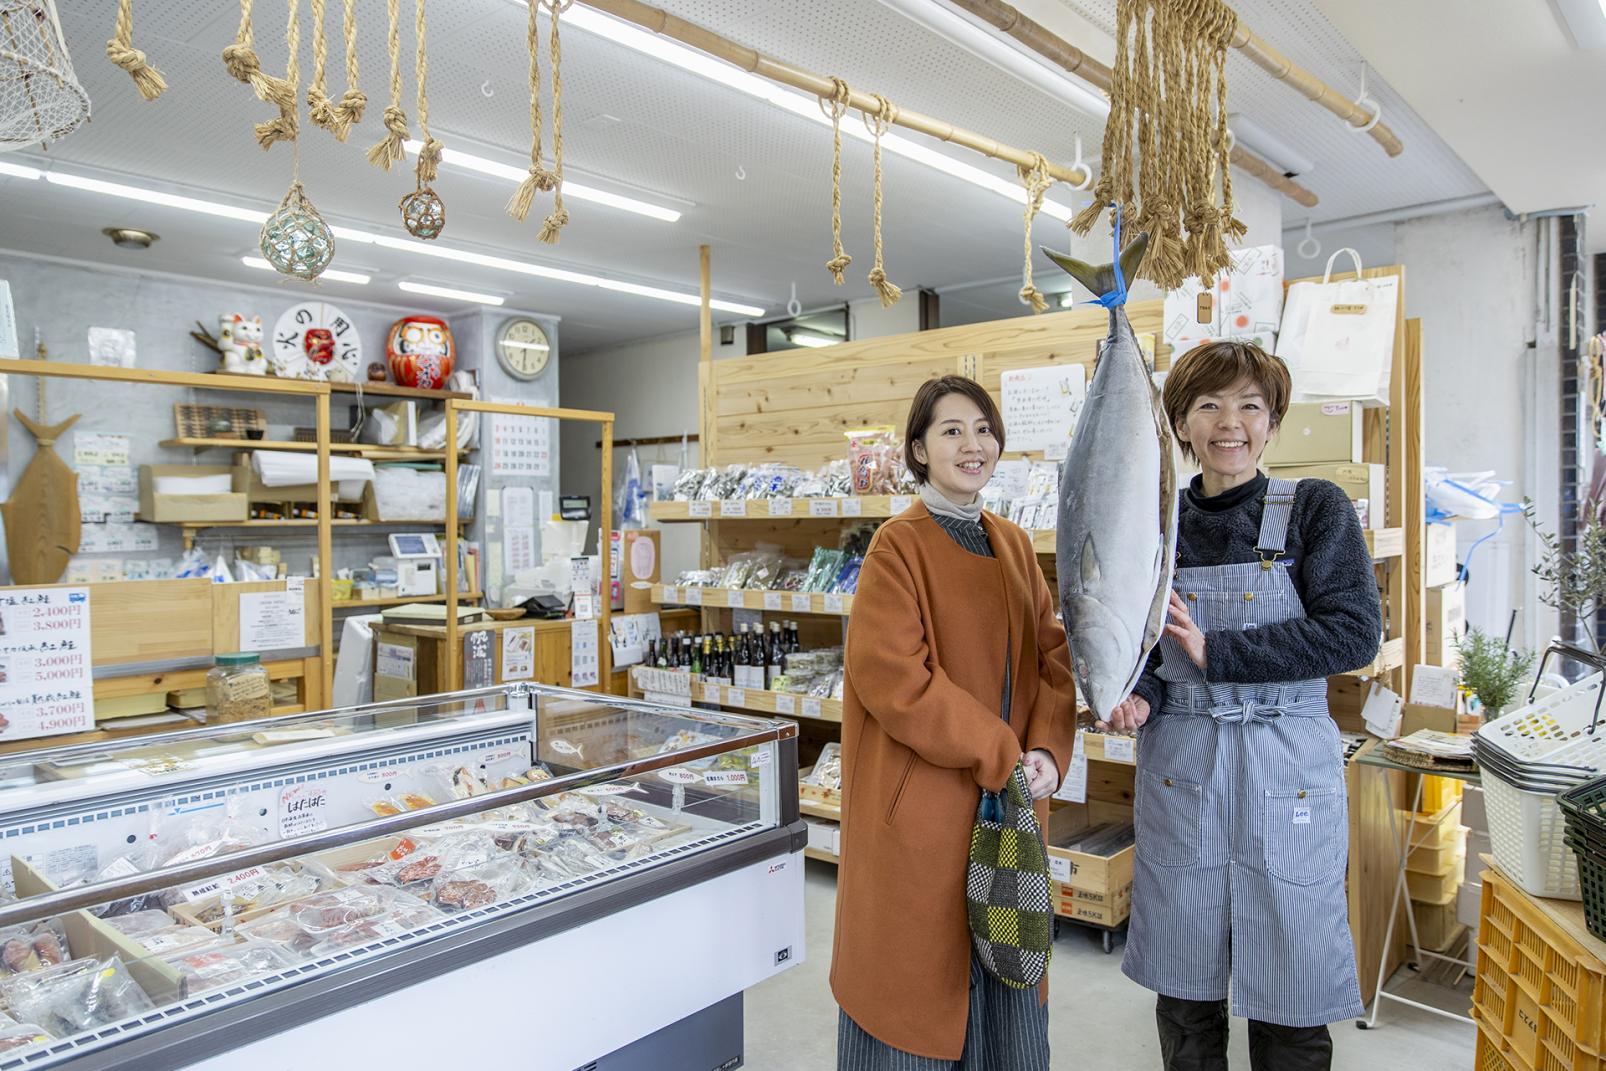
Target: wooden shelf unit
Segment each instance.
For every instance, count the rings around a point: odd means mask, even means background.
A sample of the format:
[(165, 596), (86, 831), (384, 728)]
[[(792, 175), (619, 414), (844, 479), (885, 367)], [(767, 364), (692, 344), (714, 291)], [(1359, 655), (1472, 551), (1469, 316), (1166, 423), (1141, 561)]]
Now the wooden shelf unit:
[(652, 585), (651, 600), (658, 605), (686, 605), (710, 610), (725, 609), (747, 609), (786, 614), (802, 614), (845, 617), (851, 612), (853, 596), (814, 593)]
[[(445, 602), (448, 596), (443, 595), (366, 599), (335, 600), (332, 605), (334, 609), (378, 608), (425, 603)], [(459, 593), (459, 601), (472, 602), (482, 601), (484, 597), (483, 592)]]
[[(316, 452), (319, 446), (314, 442), (196, 437), (175, 437), (159, 441), (162, 447), (178, 449), (188, 448), (198, 451), (218, 449), (291, 451)], [(444, 461), (446, 450), (430, 450), (414, 447), (353, 443), (330, 442), (330, 453), (347, 454), (372, 460), (409, 461)], [(471, 452), (461, 449), (460, 456)]]

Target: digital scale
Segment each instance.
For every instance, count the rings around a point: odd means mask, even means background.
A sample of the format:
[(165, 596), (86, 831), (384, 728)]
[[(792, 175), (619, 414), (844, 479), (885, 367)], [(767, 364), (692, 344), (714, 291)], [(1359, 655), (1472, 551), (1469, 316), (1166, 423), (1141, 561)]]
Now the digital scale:
[(397, 596), (432, 596), (441, 594), (442, 554), (437, 537), (434, 533), (395, 533), (388, 536), (391, 552), (397, 564)]

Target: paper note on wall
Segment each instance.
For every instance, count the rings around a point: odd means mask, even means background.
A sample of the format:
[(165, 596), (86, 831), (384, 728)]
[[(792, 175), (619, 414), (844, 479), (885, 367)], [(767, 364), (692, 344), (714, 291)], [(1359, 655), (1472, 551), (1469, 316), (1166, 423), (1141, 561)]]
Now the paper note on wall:
[(1086, 367), (1080, 364), (1063, 364), (1036, 368), (1007, 370), (1001, 376), (1002, 415), (1010, 451), (1045, 451), (1061, 446), (1070, 439), (1086, 395)]
[(125, 466), (130, 462), (130, 436), (126, 435), (79, 431), (74, 434), (74, 459), (77, 464)]
[(239, 596), (240, 616), (239, 650), (251, 652), (261, 652), (306, 646), (305, 633), (304, 596), (281, 592), (244, 593)]
[(86, 588), (11, 588), (0, 594), (0, 739), (19, 739), (86, 731), (94, 728), (90, 611), (90, 594)]
[(593, 620), (577, 620), (571, 621), (571, 686), (577, 688), (593, 687), (599, 682), (599, 667), (598, 624)]

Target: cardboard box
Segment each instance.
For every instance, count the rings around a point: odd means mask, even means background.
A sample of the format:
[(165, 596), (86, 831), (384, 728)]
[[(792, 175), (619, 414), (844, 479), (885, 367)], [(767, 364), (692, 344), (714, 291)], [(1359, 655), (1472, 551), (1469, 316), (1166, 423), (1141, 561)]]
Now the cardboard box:
[(1130, 885), (1133, 879), (1135, 845), (1128, 845), (1108, 856), (1095, 855), (1058, 846), (1075, 840), (1081, 831), (1104, 821), (1123, 820), (1130, 824), (1131, 818), (1129, 809), (1122, 819), (1100, 817), (1097, 821), (1093, 820), (1087, 804), (1056, 807), (1051, 814), (1046, 839), (1051, 876), (1061, 885), (1088, 893), (1108, 895)]
[(1264, 455), (1264, 464), (1271, 466), (1303, 465), (1333, 463), (1361, 463), (1363, 459), (1363, 434), (1364, 408), (1357, 402), (1330, 402), (1292, 405), (1275, 436), (1267, 446)]
[(1398, 736), (1406, 736), (1423, 729), (1452, 733), (1456, 731), (1457, 713), (1455, 709), (1408, 703), (1404, 705)]
[(246, 495), (230, 492), (213, 494), (179, 495), (156, 493), (155, 486), (157, 478), (167, 476), (229, 476), (232, 471), (226, 466), (141, 465), (139, 475), (139, 520), (157, 523), (171, 523), (191, 521), (210, 521), (227, 522), (244, 521), (249, 513)]
[(1425, 526), (1424, 545), (1424, 582), (1427, 587), (1433, 588), (1455, 583), (1458, 577), (1456, 533), (1453, 525), (1433, 523)]
[(1131, 884), (1111, 894), (1088, 894), (1068, 886), (1055, 883), (1054, 911), (1058, 915), (1078, 921), (1106, 927), (1117, 926), (1129, 917), (1131, 909)]
[(1429, 588), (1426, 593), (1426, 659), (1429, 664), (1443, 666), (1457, 666), (1459, 658), (1458, 642), (1466, 631), (1465, 600), (1465, 587), (1458, 582)]
[(622, 532), (612, 545), (621, 596), (614, 606), (627, 614), (652, 613), (658, 609), (651, 597), (652, 586), (661, 582), (661, 547), (659, 530), (627, 529)]
[(1267, 472), (1273, 478), (1297, 480), (1314, 478), (1326, 480), (1338, 484), (1359, 508), (1362, 503), (1366, 505), (1363, 527), (1377, 529), (1385, 527), (1385, 466), (1378, 464), (1350, 463), (1321, 463), (1296, 465), (1268, 465)]
[(374, 701), (379, 702), (416, 696), (421, 643), (419, 637), (387, 631), (375, 635), (374, 684)]

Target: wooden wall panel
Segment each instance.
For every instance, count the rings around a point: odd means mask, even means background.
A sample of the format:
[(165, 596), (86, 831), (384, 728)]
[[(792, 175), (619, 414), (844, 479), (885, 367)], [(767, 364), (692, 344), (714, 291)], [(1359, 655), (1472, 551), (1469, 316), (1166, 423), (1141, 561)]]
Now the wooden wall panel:
[[(901, 432), (914, 391), (929, 377), (953, 373), (971, 374), (997, 396), (1003, 370), (1071, 362), (1090, 364), (1108, 329), (1108, 315), (1102, 308), (1090, 307), (1071, 311), (852, 342), (821, 349), (714, 361), (704, 377), (714, 397), (703, 406), (714, 435), (703, 442), (705, 463), (718, 465), (766, 460), (812, 469), (846, 456), (845, 431), (859, 426), (891, 425)], [(1138, 332), (1160, 333), (1163, 301), (1156, 299), (1129, 305), (1128, 314)]]

